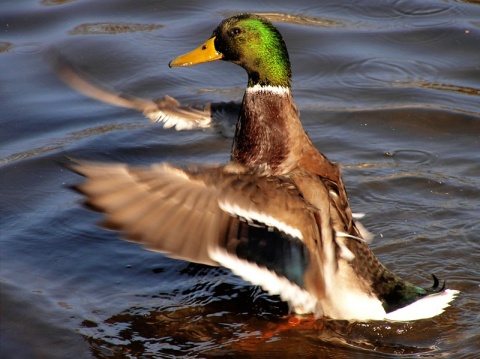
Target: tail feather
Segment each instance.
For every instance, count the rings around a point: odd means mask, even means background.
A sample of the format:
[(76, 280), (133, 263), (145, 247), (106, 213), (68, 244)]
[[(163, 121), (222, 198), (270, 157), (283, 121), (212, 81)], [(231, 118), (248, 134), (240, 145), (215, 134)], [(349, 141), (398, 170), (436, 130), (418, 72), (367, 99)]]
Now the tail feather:
[(439, 284), (439, 281), (437, 277), (433, 274), (432, 273), (432, 277), (434, 281), (434, 283), (431, 288), (427, 290), (427, 292), (432, 293), (436, 293), (443, 292), (445, 288), (446, 284), (446, 280), (445, 282), (444, 280), (441, 288), (438, 288)]
[(384, 295), (384, 299), (388, 299), (383, 304), (387, 313), (385, 319), (391, 320), (404, 321), (414, 320), (428, 318), (441, 314), (444, 310), (460, 291), (445, 288), (446, 284), (445, 280), (440, 286), (440, 282), (436, 276), (432, 274), (433, 282), (432, 287), (424, 289), (402, 280), (397, 277), (398, 280), (390, 292)]
[[(430, 318), (443, 313), (444, 309), (449, 306), (451, 301), (455, 299), (459, 291), (457, 290), (446, 289), (434, 294), (428, 295), (406, 306), (386, 314), (385, 319), (395, 321), (407, 321)], [(438, 286), (438, 279), (436, 282)]]

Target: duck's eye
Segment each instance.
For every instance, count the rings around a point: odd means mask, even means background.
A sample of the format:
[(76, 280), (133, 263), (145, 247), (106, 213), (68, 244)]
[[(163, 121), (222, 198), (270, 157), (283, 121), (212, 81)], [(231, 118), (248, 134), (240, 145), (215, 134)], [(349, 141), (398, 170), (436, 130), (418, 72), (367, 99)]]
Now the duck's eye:
[(231, 35), (235, 36), (239, 35), (242, 31), (240, 28), (236, 27), (232, 29), (231, 28), (230, 34), (231, 32)]

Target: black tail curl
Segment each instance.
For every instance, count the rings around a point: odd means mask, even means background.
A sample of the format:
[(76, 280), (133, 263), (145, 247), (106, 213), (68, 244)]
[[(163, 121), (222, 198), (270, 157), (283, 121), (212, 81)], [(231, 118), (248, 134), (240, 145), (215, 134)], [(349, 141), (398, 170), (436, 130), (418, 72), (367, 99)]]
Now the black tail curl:
[(439, 285), (440, 283), (438, 278), (433, 274), (432, 273), (433, 280), (434, 282), (431, 288), (430, 287), (427, 291), (432, 294), (435, 293), (440, 293), (444, 291), (446, 286), (446, 281), (443, 281), (443, 283), (441, 287), (439, 287)]

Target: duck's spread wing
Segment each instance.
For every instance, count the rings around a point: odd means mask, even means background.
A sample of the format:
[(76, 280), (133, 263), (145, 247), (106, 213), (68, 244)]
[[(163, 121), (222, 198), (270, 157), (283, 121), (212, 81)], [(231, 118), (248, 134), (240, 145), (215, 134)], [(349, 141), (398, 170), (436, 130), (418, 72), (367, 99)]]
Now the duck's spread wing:
[(231, 102), (209, 103), (202, 105), (186, 105), (182, 104), (174, 98), (168, 95), (160, 99), (154, 100), (146, 99), (119, 92), (97, 83), (83, 75), (81, 75), (68, 64), (62, 57), (58, 57), (55, 62), (55, 67), (60, 78), (71, 87), (83, 94), (96, 100), (116, 106), (133, 109), (141, 112), (153, 122), (158, 122), (163, 124), (164, 128), (174, 128), (178, 130), (205, 129), (210, 128), (219, 131), (227, 137), (232, 137), (240, 108), (240, 104)]
[(130, 167), (123, 164), (104, 164), (85, 162), (79, 162), (71, 168), (89, 179), (76, 188), (88, 197), (87, 203), (107, 215), (106, 225), (111, 228), (124, 231), (129, 239), (144, 244), (148, 249), (163, 252), (172, 257), (205, 264), (225, 266), (244, 278), (274, 294), (280, 294), (283, 299), (312, 310), (315, 300), (306, 292), (305, 272), (313, 267), (311, 246), (312, 238), (319, 238), (314, 209), (305, 201), (291, 181), (270, 175), (262, 170), (251, 170), (239, 165), (232, 164), (222, 167), (181, 169), (164, 163), (143, 168)]
[(177, 168), (167, 165), (155, 165), (148, 168), (136, 168), (121, 164), (108, 164), (85, 162), (81, 162), (70, 167), (89, 179), (76, 188), (87, 196), (87, 204), (107, 215), (104, 225), (108, 228), (124, 231), (130, 240), (142, 243), (150, 250), (165, 252), (174, 257), (210, 265), (218, 265), (208, 256), (208, 248), (218, 236), (228, 216), (220, 211), (213, 199), (216, 193), (215, 188), (206, 186), (203, 182), (190, 179), (187, 173)]

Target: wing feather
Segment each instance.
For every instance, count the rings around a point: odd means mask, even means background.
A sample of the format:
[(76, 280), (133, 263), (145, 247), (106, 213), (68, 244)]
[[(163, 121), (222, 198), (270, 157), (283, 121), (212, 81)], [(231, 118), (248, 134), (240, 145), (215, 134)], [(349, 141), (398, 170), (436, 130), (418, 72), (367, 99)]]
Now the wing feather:
[[(77, 188), (87, 196), (90, 204), (107, 215), (107, 227), (127, 232), (127, 239), (141, 243), (148, 249), (163, 252), (172, 257), (209, 265), (227, 265), (233, 263), (251, 262), (258, 266), (306, 290), (303, 275), (313, 267), (317, 268), (315, 243), (319, 235), (318, 225), (315, 216), (317, 210), (305, 200), (291, 179), (272, 175), (267, 168), (252, 169), (238, 164), (230, 164), (220, 167), (195, 167), (184, 169), (165, 164), (142, 168), (130, 167), (126, 165), (78, 162), (73, 169), (89, 179)], [(232, 256), (237, 256), (241, 261), (217, 261), (221, 252), (226, 251)], [(271, 283), (259, 281), (262, 286), (272, 292)], [(252, 280), (251, 272), (245, 279)], [(238, 272), (237, 268), (230, 268)]]

